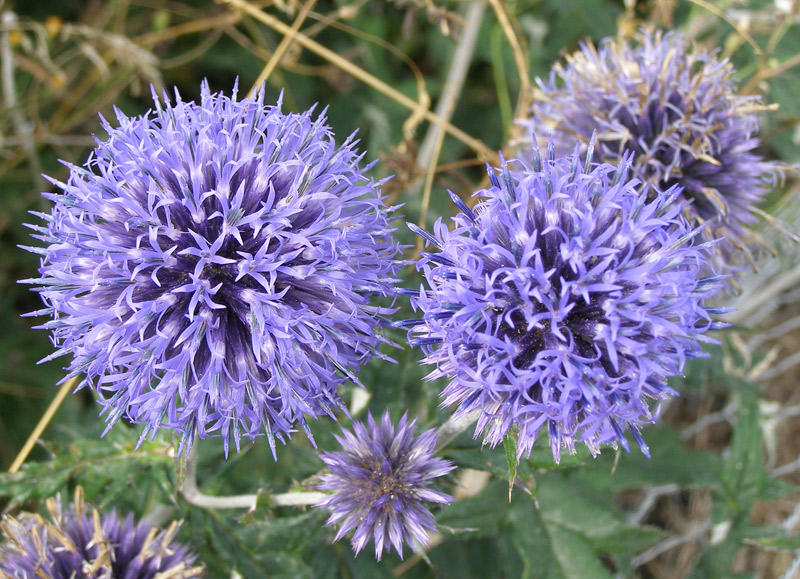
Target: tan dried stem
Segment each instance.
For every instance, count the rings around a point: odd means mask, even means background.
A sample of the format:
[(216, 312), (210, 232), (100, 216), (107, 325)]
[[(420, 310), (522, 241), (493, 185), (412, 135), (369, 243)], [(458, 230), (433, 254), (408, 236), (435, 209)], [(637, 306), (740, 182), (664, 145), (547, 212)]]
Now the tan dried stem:
[[(484, 0), (474, 0), (468, 7), (464, 25), (450, 64), (442, 93), (436, 107), (436, 115), (448, 123), (451, 118), (463, 86), (478, 36), (485, 9)], [(446, 133), (439, 126), (431, 125), (420, 147), (416, 162), (419, 168), (426, 172), (418, 224), (420, 228), (425, 229), (433, 182)], [(416, 241), (415, 250), (417, 254), (423, 249), (423, 239), (419, 236)], [(416, 180), (408, 189), (415, 192), (420, 181)]]
[[(332, 64), (403, 106), (425, 119), (442, 127), (447, 132), (474, 150), (482, 157), (490, 160), (494, 155), (490, 149), (479, 140), (472, 137), (460, 129), (444, 121), (432, 112), (420, 102), (415, 101), (363, 69), (355, 65), (324, 46), (299, 32), (296, 36), (296, 42), (310, 51), (327, 60)], [(224, 3), (241, 10), (281, 34), (288, 34), (291, 28), (275, 17), (262, 11), (244, 0), (220, 0)]]
[(306, 19), (309, 13), (316, 3), (316, 0), (308, 0), (302, 7), (290, 30), (285, 35), (259, 75), (252, 88), (250, 93), (255, 93), (266, 81), (270, 76), (294, 40), (300, 28)]
[[(421, 204), (418, 226), (424, 230), (426, 227), (427, 213), (430, 202), (430, 198), (435, 174), (445, 135), (444, 131), (439, 131), (430, 162), (427, 169)], [(423, 250), (424, 241), (421, 236), (416, 236), (415, 249), (417, 255)]]
[(751, 45), (755, 53), (759, 56), (763, 55), (763, 50), (748, 32), (737, 23), (728, 17), (721, 9), (705, 0), (687, 0), (690, 2), (705, 9), (724, 21), (732, 27), (747, 43)]
[[(394, 45), (379, 37), (369, 34), (337, 21), (337, 13), (340, 17), (342, 13), (341, 9), (332, 17), (314, 12), (309, 15), (317, 21), (319, 25), (338, 29), (352, 36), (381, 47), (389, 52), (404, 63), (414, 75), (418, 99), (425, 109), (429, 108), (431, 101), (427, 90), (424, 76), (416, 63)], [(415, 114), (404, 123), (403, 129), (404, 137), (408, 140), (412, 139), (418, 125), (423, 119)]]
[(7, 472), (14, 473), (18, 471), (24, 463), (37, 441), (44, 431), (69, 392), (73, 390), (78, 381), (78, 377), (76, 376), (64, 382), (57, 394), (42, 416), (34, 429), (31, 433), (17, 456)]
[(523, 47), (523, 43), (517, 33), (504, 7), (504, 3), (499, 0), (489, 0), (492, 7), (507, 39), (512, 51), (520, 80), (520, 90), (517, 103), (516, 118), (520, 118), (526, 114), (527, 110), (531, 83), (529, 73), (530, 65), (528, 61), (527, 54)]

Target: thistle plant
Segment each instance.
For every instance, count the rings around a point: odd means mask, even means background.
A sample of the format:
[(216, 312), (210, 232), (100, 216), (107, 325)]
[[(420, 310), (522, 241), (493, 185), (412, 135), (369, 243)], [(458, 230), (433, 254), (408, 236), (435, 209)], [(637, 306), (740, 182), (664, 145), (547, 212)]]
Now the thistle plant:
[[(0, 344), (0, 477), (0, 577), (102, 578), (261, 577), (653, 577), (800, 576), (798, 481), (798, 368), (800, 251), (789, 242), (800, 219), (795, 183), (772, 185), (800, 159), (796, 2), (645, 2), (540, 0), (536, 2), (254, 2), (247, 0), (75, 3), (5, 2), (0, 13), (0, 197), (0, 294), (3, 298)], [(519, 132), (507, 160), (494, 152), (516, 122)], [(400, 205), (414, 226), (395, 231)], [(782, 259), (770, 262), (758, 246), (774, 248)], [(230, 89), (236, 76), (247, 79), (249, 91)], [(553, 66), (549, 76), (531, 83), (533, 73)], [(448, 18), (430, 21), (434, 3)]]
[(675, 395), (665, 378), (681, 373), (685, 360), (703, 355), (699, 342), (712, 340), (703, 334), (721, 325), (711, 315), (725, 311), (704, 305), (720, 286), (723, 276), (703, 276), (710, 244), (696, 242), (702, 230), (686, 220), (678, 186), (657, 194), (651, 201), (637, 179), (629, 179), (630, 155), (618, 166), (591, 163), (592, 143), (583, 166), (576, 153), (570, 158), (555, 159), (552, 141), (544, 161), (535, 147), (531, 167), (520, 162), (504, 163), (499, 174), (489, 167), (490, 188), (476, 191), (479, 201), (474, 211), (453, 195), (461, 211), (450, 229), (439, 219), (432, 235), (411, 225), (437, 251), (423, 254), (417, 264), (428, 285), (412, 293), (411, 303), (423, 317), (396, 323), (409, 328), (409, 343), (425, 351), (424, 364), (436, 365), (427, 379), (445, 377), (450, 381), (441, 394), (443, 406), (456, 406), (456, 416), (480, 410), (475, 436), (486, 430), (485, 443), (496, 446), (513, 428), (518, 437), (517, 455), (529, 454), (541, 430), (547, 432), (556, 462), (563, 448), (574, 454), (576, 442), (583, 442), (594, 455), (607, 443), (627, 449), (626, 429), (646, 455), (649, 451), (640, 433), (641, 426), (653, 422), (657, 415), (650, 403)]
[(44, 577), (51, 579), (156, 579), (160, 578), (183, 579), (199, 578), (205, 576), (202, 566), (194, 566), (196, 555), (185, 546), (173, 540), (179, 527), (176, 522), (165, 532), (142, 522), (136, 522), (130, 513), (123, 519), (114, 511), (101, 516), (97, 510), (90, 510), (84, 501), (82, 489), (77, 487), (74, 502), (65, 510), (58, 499), (50, 498), (47, 502), (50, 520), (34, 513), (24, 513), (17, 517), (4, 516), (0, 524), (0, 576), (16, 579), (32, 579)]
[[(607, 38), (597, 48), (590, 43), (583, 44), (581, 50), (568, 56), (565, 63), (555, 63), (548, 80), (538, 79), (529, 118), (521, 121), (528, 134), (552, 135), (558, 150), (571, 150), (576, 143), (586, 143), (596, 130), (596, 161), (617, 164), (623, 155), (633, 153), (632, 172), (649, 189), (651, 197), (676, 185), (682, 189), (678, 199), (684, 202), (684, 214), (694, 227), (708, 222), (702, 237), (719, 240), (713, 262), (718, 266), (738, 267), (748, 256), (754, 241), (748, 228), (756, 222), (754, 209), (774, 184), (778, 164), (766, 160), (757, 152), (759, 123), (756, 113), (763, 108), (759, 97), (741, 95), (733, 78), (736, 71), (729, 62), (689, 45), (680, 33), (643, 33), (638, 45)], [(529, 158), (528, 145), (522, 145), (521, 154)]]
[(164, 426), (179, 432), (182, 449), (191, 445), (194, 436), (221, 435), (227, 455), (231, 437), (238, 451), (242, 435), (252, 440), (264, 432), (275, 455), (275, 439), (284, 441), (298, 425), (311, 436), (305, 417), (332, 416), (341, 405), (337, 390), (347, 379), (357, 383), (356, 373), (384, 341), (379, 315), (388, 312), (370, 300), (392, 294), (398, 249), (378, 185), (363, 174), (353, 135), (338, 146), (322, 115), (283, 113), (280, 106), (265, 105), (265, 90), (242, 100), (211, 92), (204, 83), (199, 104), (154, 96), (156, 112), (132, 119), (117, 111), (118, 127), (102, 120), (109, 138), (100, 141), (84, 167), (71, 165), (68, 182), (52, 181), (61, 191), (44, 195), (54, 203), (51, 214), (37, 213), (47, 226), (31, 226), (46, 247), (29, 249), (42, 255), (40, 278), (29, 280), (48, 307), (33, 313), (54, 318), (39, 327), (50, 330), (58, 350), (52, 357), (70, 354), (69, 376), (84, 374), (80, 387), (89, 385), (98, 393), (109, 428), (124, 416), (144, 426), (142, 438)]
[(374, 541), (376, 559), (380, 560), (384, 551), (389, 552), (393, 546), (402, 558), (404, 542), (413, 547), (414, 541), (425, 547), (428, 543), (428, 532), (436, 529), (435, 518), (424, 503), (449, 504), (453, 498), (431, 487), (432, 480), (450, 472), (455, 467), (451, 462), (435, 457), (436, 431), (431, 430), (414, 437), (415, 420), (409, 421), (405, 414), (394, 427), (387, 411), (378, 425), (370, 413), (366, 425), (357, 421), (353, 423), (353, 432), (343, 431), (341, 436), (335, 436), (342, 450), (321, 453), (320, 457), (331, 472), (320, 476), (318, 489), (334, 492), (316, 506), (330, 509), (332, 513), (326, 525), (339, 525), (335, 541), (352, 532), (352, 546), (356, 553), (360, 552), (370, 540)]

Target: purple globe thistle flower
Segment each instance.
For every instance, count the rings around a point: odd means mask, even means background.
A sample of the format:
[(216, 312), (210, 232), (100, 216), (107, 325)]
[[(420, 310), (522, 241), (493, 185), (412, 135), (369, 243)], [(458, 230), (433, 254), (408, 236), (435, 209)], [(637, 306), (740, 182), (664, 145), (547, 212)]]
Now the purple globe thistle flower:
[(353, 530), (351, 543), (357, 554), (374, 538), (376, 559), (380, 560), (384, 550), (390, 552), (392, 545), (402, 558), (402, 542), (412, 545), (412, 540), (426, 546), (428, 542), (427, 530), (436, 530), (435, 519), (423, 502), (449, 504), (453, 498), (429, 487), (431, 480), (444, 475), (455, 468), (451, 462), (435, 457), (436, 430), (430, 430), (415, 438), (414, 431), (416, 420), (408, 421), (405, 414), (394, 427), (387, 411), (378, 426), (370, 413), (366, 427), (362, 422), (353, 422), (353, 432), (343, 431), (342, 437), (335, 436), (343, 451), (321, 453), (321, 458), (332, 473), (319, 476), (321, 484), (316, 488), (335, 492), (315, 506), (332, 510), (327, 526), (341, 523), (334, 540), (338, 540)]
[(91, 384), (100, 395), (109, 428), (123, 416), (144, 426), (142, 438), (164, 425), (181, 433), (180, 451), (191, 445), (194, 436), (221, 435), (227, 455), (231, 431), (238, 450), (242, 433), (252, 440), (264, 430), (275, 455), (275, 438), (284, 441), (297, 423), (310, 435), (305, 416), (315, 417), (341, 407), (337, 386), (354, 377), (383, 341), (380, 316), (390, 311), (370, 304), (370, 297), (392, 295), (398, 249), (377, 184), (363, 175), (353, 135), (338, 147), (322, 113), (315, 121), (311, 111), (290, 115), (264, 103), (264, 91), (242, 100), (211, 92), (204, 82), (199, 103), (154, 98), (156, 113), (130, 119), (118, 111), (118, 128), (102, 120), (110, 138), (100, 142), (84, 167), (71, 165), (68, 183), (52, 180), (62, 192), (45, 195), (55, 203), (51, 214), (38, 214), (48, 225), (34, 228), (47, 248), (28, 248), (43, 255), (39, 279), (30, 280), (48, 307), (36, 313), (55, 318), (39, 327), (51, 330), (58, 355), (73, 354), (70, 375), (86, 374), (79, 387)]
[(597, 130), (596, 161), (617, 164), (625, 153), (634, 153), (632, 175), (651, 187), (651, 197), (678, 184), (683, 190), (678, 199), (692, 202), (684, 205), (684, 213), (692, 224), (710, 223), (702, 235), (706, 240), (721, 239), (713, 259), (717, 266), (741, 267), (743, 258), (752, 262), (749, 246), (755, 241), (748, 229), (755, 221), (754, 208), (773, 185), (778, 169), (775, 163), (766, 161), (754, 151), (759, 144), (757, 111), (764, 110), (758, 97), (739, 95), (733, 77), (735, 71), (729, 61), (717, 59), (714, 54), (691, 49), (679, 34), (643, 33), (641, 45), (634, 46), (612, 39), (603, 40), (598, 49), (589, 44), (554, 66), (548, 81), (538, 79), (530, 118), (523, 122), (530, 134), (552, 135), (559, 150), (571, 150), (577, 142), (585, 144)]
[(203, 566), (193, 566), (196, 556), (183, 545), (173, 540), (178, 528), (177, 522), (164, 532), (142, 522), (136, 523), (131, 514), (122, 520), (114, 511), (101, 517), (96, 510), (89, 511), (83, 501), (82, 489), (77, 488), (73, 505), (64, 513), (58, 500), (49, 498), (47, 505), (51, 520), (47, 520), (38, 514), (25, 513), (17, 519), (6, 515), (0, 523), (3, 541), (0, 545), (0, 575), (20, 579), (31, 579), (45, 577), (52, 579), (103, 579), (111, 577), (118, 579), (155, 579), (160, 576), (173, 579), (190, 579), (204, 576)]
[(440, 251), (423, 254), (418, 264), (430, 289), (409, 290), (413, 305), (423, 317), (396, 323), (409, 328), (409, 343), (424, 348), (424, 363), (437, 365), (427, 379), (446, 377), (451, 381), (442, 393), (443, 406), (456, 406), (456, 416), (480, 410), (475, 436), (486, 430), (485, 442), (495, 446), (513, 429), (518, 433), (517, 455), (529, 454), (541, 429), (547, 432), (556, 462), (563, 447), (574, 454), (576, 441), (583, 442), (594, 455), (605, 442), (629, 448), (623, 431), (628, 430), (646, 455), (648, 451), (638, 428), (656, 419), (649, 402), (677, 394), (666, 385), (666, 377), (679, 374), (686, 359), (703, 355), (698, 341), (713, 341), (702, 334), (721, 326), (709, 317), (724, 310), (704, 306), (725, 276), (698, 276), (706, 264), (707, 244), (692, 243), (700, 231), (685, 220), (677, 187), (648, 200), (635, 179), (628, 181), (629, 157), (618, 169), (608, 164), (591, 166), (591, 145), (585, 167), (580, 167), (577, 150), (573, 158), (554, 160), (552, 143), (544, 163), (534, 148), (533, 167), (512, 171), (504, 161), (500, 178), (490, 169), (491, 187), (475, 193), (482, 198), (473, 212), (454, 194), (450, 194), (463, 213), (455, 217), (452, 232), (439, 220), (433, 235), (408, 225)]

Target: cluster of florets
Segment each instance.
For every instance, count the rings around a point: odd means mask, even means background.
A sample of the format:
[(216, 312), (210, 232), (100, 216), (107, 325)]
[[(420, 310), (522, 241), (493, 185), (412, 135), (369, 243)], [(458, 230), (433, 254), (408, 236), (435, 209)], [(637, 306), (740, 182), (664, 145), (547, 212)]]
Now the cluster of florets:
[[(754, 151), (759, 144), (757, 111), (763, 109), (757, 96), (741, 96), (732, 78), (735, 71), (730, 63), (705, 52), (692, 49), (678, 33), (645, 34), (637, 46), (611, 39), (604, 40), (598, 48), (586, 43), (581, 50), (567, 57), (566, 64), (556, 63), (547, 82), (539, 79), (530, 118), (522, 122), (529, 135), (552, 136), (559, 150), (571, 150), (577, 142), (584, 146), (597, 130), (596, 161), (618, 164), (623, 155), (633, 153), (632, 174), (650, 187), (651, 198), (677, 184), (683, 189), (677, 198), (691, 202), (684, 205), (684, 214), (694, 226), (709, 222), (703, 234), (706, 239), (720, 239), (713, 261), (719, 266), (737, 267), (748, 254), (752, 240), (747, 228), (755, 222), (754, 209), (773, 183), (777, 171), (775, 163), (766, 161)], [(519, 150), (522, 157), (530, 159), (530, 144), (526, 144)]]
[(48, 226), (35, 228), (47, 248), (30, 248), (42, 255), (41, 278), (32, 280), (48, 307), (38, 313), (54, 317), (41, 327), (51, 330), (59, 355), (71, 353), (70, 375), (85, 374), (81, 385), (92, 385), (100, 395), (109, 427), (123, 417), (144, 425), (143, 437), (165, 425), (181, 433), (181, 447), (188, 446), (195, 435), (221, 434), (227, 454), (231, 434), (238, 450), (241, 435), (253, 439), (264, 431), (272, 448), (299, 424), (310, 435), (305, 418), (328, 414), (341, 405), (337, 391), (376, 351), (382, 341), (381, 310), (369, 299), (392, 294), (398, 246), (376, 183), (362, 175), (353, 137), (337, 146), (322, 114), (314, 121), (312, 113), (284, 114), (279, 106), (265, 106), (263, 89), (252, 99), (237, 100), (211, 91), (203, 84), (200, 104), (165, 97), (163, 106), (154, 94), (156, 113), (130, 119), (118, 111), (118, 127), (102, 122), (110, 138), (100, 142), (84, 167), (71, 165), (67, 183), (53, 181), (62, 192), (45, 195), (55, 204), (51, 214), (40, 214)]
[(579, 163), (578, 155), (554, 161), (552, 145), (544, 162), (535, 148), (532, 167), (504, 164), (499, 176), (490, 168), (491, 187), (477, 192), (480, 200), (474, 212), (454, 196), (463, 213), (455, 218), (452, 231), (439, 220), (432, 235), (418, 230), (438, 252), (423, 254), (418, 264), (428, 284), (412, 297), (412, 305), (423, 313), (420, 319), (399, 323), (410, 327), (410, 343), (422, 346), (427, 355), (423, 362), (437, 366), (427, 378), (447, 377), (450, 381), (442, 393), (444, 406), (456, 406), (456, 415), (481, 410), (475, 435), (486, 430), (486, 443), (497, 445), (513, 427), (518, 430), (518, 454), (529, 453), (541, 429), (548, 433), (556, 461), (563, 447), (573, 453), (576, 440), (584, 442), (593, 454), (606, 442), (627, 448), (626, 429), (647, 454), (639, 427), (655, 420), (649, 403), (674, 395), (665, 378), (680, 373), (685, 360), (702, 354), (698, 342), (705, 332), (718, 326), (710, 317), (716, 310), (703, 304), (718, 288), (722, 276), (700, 277), (706, 262), (707, 244), (694, 242), (698, 231), (683, 218), (679, 189), (673, 188), (648, 201), (637, 180), (628, 180), (629, 157), (618, 168), (605, 164)]
[(74, 501), (65, 512), (57, 499), (48, 499), (47, 504), (50, 521), (37, 514), (25, 513), (17, 518), (6, 516), (0, 522), (0, 532), (3, 540), (0, 544), (0, 575), (17, 579), (36, 579), (44, 577), (51, 579), (156, 579), (160, 578), (181, 579), (198, 578), (204, 576), (203, 566), (193, 566), (196, 556), (183, 545), (173, 540), (178, 528), (177, 522), (164, 532), (142, 522), (136, 523), (132, 515), (122, 519), (114, 512), (102, 516), (95, 510), (90, 511), (83, 500), (81, 487), (76, 490)]
[(378, 425), (370, 414), (366, 426), (360, 422), (353, 422), (353, 432), (343, 431), (342, 436), (336, 438), (342, 451), (321, 453), (321, 458), (331, 473), (320, 476), (319, 489), (334, 492), (317, 506), (331, 509), (328, 525), (340, 525), (334, 540), (338, 540), (352, 531), (352, 545), (357, 554), (373, 538), (376, 558), (380, 561), (383, 551), (390, 552), (392, 545), (401, 557), (403, 542), (413, 547), (415, 541), (423, 546), (428, 544), (428, 530), (436, 530), (435, 518), (423, 503), (428, 502), (446, 504), (452, 501), (452, 497), (429, 487), (432, 479), (443, 476), (455, 467), (450, 462), (434, 456), (437, 431), (431, 430), (414, 437), (415, 419), (409, 422), (404, 414), (395, 428), (386, 412)]
[[(729, 65), (707, 54), (688, 51), (679, 35), (646, 36), (638, 49), (608, 40), (597, 51), (589, 44), (540, 84), (529, 127), (576, 151), (571, 158), (555, 159), (552, 139), (544, 161), (536, 143), (499, 171), (489, 168), (490, 187), (479, 191), (475, 209), (450, 194), (461, 211), (450, 230), (440, 219), (431, 234), (411, 225), (436, 251), (423, 253), (418, 263), (428, 285), (407, 293), (420, 318), (394, 322), (409, 329), (409, 344), (423, 348), (431, 379), (448, 378), (441, 399), (459, 415), (480, 411), (475, 434), (494, 446), (514, 432), (519, 456), (530, 452), (542, 429), (547, 433), (555, 460), (582, 441), (594, 455), (604, 443), (628, 448), (626, 430), (647, 455), (640, 428), (656, 419), (658, 402), (676, 394), (667, 384), (689, 358), (701, 356), (705, 332), (722, 326), (711, 317), (727, 310), (705, 306), (728, 276), (714, 274), (744, 242), (774, 165), (756, 156), (756, 98), (736, 96)], [(156, 113), (131, 119), (120, 113), (83, 168), (69, 164), (70, 178), (47, 196), (55, 205), (44, 226), (31, 226), (46, 248), (27, 248), (42, 255), (40, 278), (30, 280), (44, 301), (57, 352), (73, 356), (68, 372), (97, 391), (110, 427), (123, 417), (144, 425), (142, 438), (165, 426), (181, 433), (180, 453), (198, 436), (221, 435), (227, 455), (229, 442), (266, 434), (272, 450), (299, 426), (311, 436), (306, 419), (344, 409), (337, 390), (379, 351), (386, 310), (370, 299), (393, 296), (399, 249), (377, 184), (364, 176), (352, 136), (337, 147), (323, 115), (286, 114), (264, 103), (264, 91), (242, 100), (211, 93), (204, 83), (200, 103), (155, 98)], [(320, 477), (319, 489), (333, 492), (318, 505), (332, 510), (327, 525), (339, 525), (336, 540), (350, 534), (357, 554), (373, 539), (376, 555), (427, 542), (436, 521), (425, 503), (446, 504), (454, 500), (431, 485), (455, 466), (436, 457), (436, 431), (414, 436), (415, 421), (403, 416), (395, 428), (386, 413), (378, 425), (372, 417), (336, 438), (342, 450), (320, 454), (330, 472)], [(68, 514), (51, 505), (52, 524), (37, 516), (4, 520), (0, 568), (27, 578), (38, 568), (54, 577), (199, 576), (185, 547), (170, 544), (175, 529), (159, 534), (127, 517), (88, 515), (79, 496)], [(714, 245), (724, 245), (726, 251), (710, 258)]]

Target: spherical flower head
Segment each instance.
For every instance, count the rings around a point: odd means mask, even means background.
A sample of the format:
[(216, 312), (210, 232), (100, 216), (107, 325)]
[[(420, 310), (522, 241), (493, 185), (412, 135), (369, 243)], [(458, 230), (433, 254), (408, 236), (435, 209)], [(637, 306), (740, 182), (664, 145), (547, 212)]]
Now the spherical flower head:
[(371, 297), (392, 295), (398, 249), (377, 184), (363, 175), (353, 136), (338, 146), (322, 115), (283, 113), (280, 106), (264, 105), (264, 90), (242, 100), (213, 92), (203, 83), (200, 103), (155, 98), (155, 112), (131, 119), (117, 111), (118, 127), (102, 120), (109, 139), (100, 142), (83, 168), (71, 164), (68, 182), (53, 181), (62, 191), (46, 195), (55, 205), (35, 237), (49, 244), (45, 249), (30, 248), (42, 255), (41, 278), (33, 281), (48, 307), (38, 313), (54, 317), (41, 327), (51, 330), (59, 354), (72, 354), (71, 375), (86, 374), (81, 386), (89, 384), (99, 393), (109, 427), (123, 416), (144, 426), (143, 438), (164, 425), (181, 433), (180, 451), (190, 445), (194, 436), (222, 435), (227, 454), (231, 432), (238, 450), (242, 434), (252, 439), (265, 432), (274, 453), (275, 438), (284, 441), (298, 423), (310, 435), (305, 418), (328, 414), (341, 405), (337, 386), (352, 379), (384, 340), (379, 316), (387, 311), (371, 303)]
[[(759, 144), (757, 111), (763, 110), (758, 97), (739, 95), (733, 77), (735, 71), (729, 62), (690, 47), (678, 33), (642, 33), (641, 44), (633, 45), (608, 38), (597, 48), (588, 44), (553, 67), (548, 81), (538, 79), (530, 118), (522, 122), (530, 135), (553, 136), (558, 149), (569, 151), (578, 142), (587, 143), (593, 132), (597, 131), (596, 161), (618, 164), (624, 153), (633, 153), (633, 175), (652, 188), (650, 197), (677, 184), (684, 189), (679, 199), (692, 202), (685, 205), (685, 216), (695, 225), (710, 223), (704, 232), (705, 239), (720, 239), (714, 258), (716, 265), (739, 269), (743, 259), (750, 260), (749, 247), (754, 243), (748, 229), (755, 221), (754, 208), (774, 184), (778, 165), (766, 161), (754, 151)], [(521, 156), (530, 157), (529, 142), (520, 149)]]
[(353, 530), (352, 545), (357, 554), (374, 538), (376, 559), (380, 560), (384, 550), (390, 552), (392, 545), (402, 558), (402, 543), (413, 545), (412, 540), (427, 546), (429, 530), (436, 530), (435, 519), (424, 502), (448, 504), (453, 498), (430, 487), (431, 480), (449, 473), (455, 467), (450, 461), (435, 457), (436, 431), (432, 429), (415, 438), (414, 431), (416, 420), (408, 421), (405, 414), (395, 427), (385, 412), (379, 425), (369, 414), (366, 427), (362, 422), (353, 422), (353, 432), (345, 431), (335, 438), (343, 450), (336, 452), (323, 452), (320, 457), (330, 470), (330, 474), (321, 475), (318, 489), (334, 492), (316, 506), (332, 510), (327, 526), (341, 524), (334, 540), (339, 540)]
[(639, 427), (656, 419), (649, 402), (676, 395), (666, 384), (666, 378), (680, 373), (685, 359), (702, 355), (698, 342), (706, 331), (719, 326), (709, 316), (716, 311), (703, 304), (719, 287), (722, 276), (698, 277), (706, 264), (707, 244), (692, 243), (700, 232), (685, 220), (674, 188), (648, 201), (637, 180), (627, 180), (627, 159), (619, 169), (605, 164), (581, 166), (578, 157), (554, 160), (553, 148), (543, 163), (535, 149), (532, 169), (517, 162), (513, 171), (504, 161), (500, 177), (490, 168), (491, 187), (475, 193), (481, 198), (474, 211), (451, 193), (461, 210), (451, 231), (439, 220), (433, 235), (412, 227), (439, 251), (423, 254), (418, 263), (428, 287), (413, 293), (412, 304), (423, 316), (396, 324), (409, 327), (409, 341), (427, 354), (422, 362), (436, 366), (427, 379), (446, 377), (451, 381), (442, 392), (443, 406), (456, 406), (458, 416), (480, 409), (475, 436), (486, 431), (485, 442), (496, 446), (512, 429), (518, 434), (517, 455), (529, 454), (541, 429), (547, 432), (556, 462), (563, 447), (574, 454), (576, 440), (584, 443), (594, 455), (605, 442), (627, 448), (626, 428), (647, 455)]
[(0, 545), (0, 575), (17, 579), (33, 579), (43, 577), (51, 579), (156, 579), (160, 577), (186, 579), (204, 577), (203, 566), (193, 566), (196, 556), (183, 545), (173, 540), (179, 526), (176, 522), (166, 531), (160, 531), (142, 522), (136, 523), (131, 514), (122, 520), (115, 512), (102, 516), (95, 510), (89, 511), (78, 488), (74, 501), (66, 511), (61, 508), (60, 501), (51, 498), (47, 503), (51, 521), (37, 514), (25, 513), (17, 519), (6, 515), (0, 523), (0, 531), (3, 541)]

